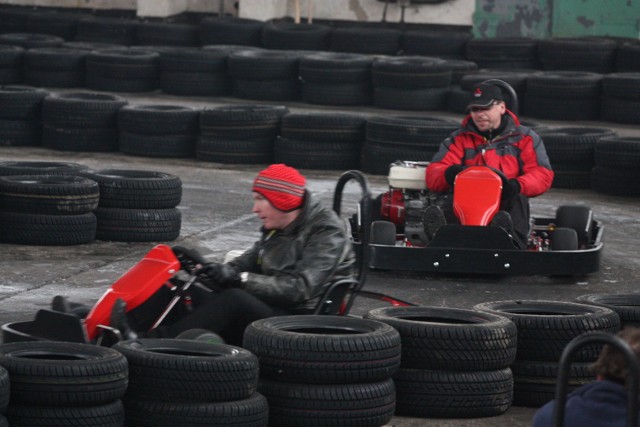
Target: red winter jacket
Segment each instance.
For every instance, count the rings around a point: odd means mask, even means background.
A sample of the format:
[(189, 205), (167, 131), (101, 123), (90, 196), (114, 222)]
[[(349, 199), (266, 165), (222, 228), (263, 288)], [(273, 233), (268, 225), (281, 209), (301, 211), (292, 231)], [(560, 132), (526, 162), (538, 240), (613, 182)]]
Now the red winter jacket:
[(554, 175), (541, 137), (528, 127), (520, 125), (518, 118), (509, 110), (503, 117), (506, 125), (502, 133), (489, 141), (477, 131), (470, 116), (466, 117), (462, 122), (461, 128), (453, 133), (441, 143), (439, 150), (434, 156), (426, 171), (426, 181), (427, 187), (430, 191), (441, 192), (447, 191), (451, 188), (445, 179), (444, 172), (450, 165), (484, 165), (501, 171), (509, 179), (517, 179), (521, 187), (521, 193), (526, 196), (533, 197), (543, 194), (551, 187)]

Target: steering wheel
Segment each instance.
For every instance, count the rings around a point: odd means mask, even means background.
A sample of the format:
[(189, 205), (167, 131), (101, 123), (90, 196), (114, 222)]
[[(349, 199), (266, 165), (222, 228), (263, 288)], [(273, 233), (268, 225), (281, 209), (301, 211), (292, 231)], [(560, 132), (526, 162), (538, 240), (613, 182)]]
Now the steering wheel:
[(206, 259), (197, 251), (193, 249), (188, 249), (184, 247), (180, 246), (173, 246), (172, 249), (174, 253), (180, 262), (182, 269), (191, 274), (193, 274), (200, 268), (207, 263)]

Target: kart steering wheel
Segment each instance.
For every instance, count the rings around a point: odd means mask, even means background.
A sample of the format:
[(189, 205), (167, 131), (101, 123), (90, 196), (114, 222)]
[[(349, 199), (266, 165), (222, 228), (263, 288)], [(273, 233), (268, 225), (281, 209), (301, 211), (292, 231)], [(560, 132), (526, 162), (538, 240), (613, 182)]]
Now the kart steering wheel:
[(184, 247), (180, 246), (174, 246), (170, 249), (172, 249), (174, 253), (180, 262), (182, 269), (191, 274), (193, 274), (200, 268), (207, 263), (207, 260), (197, 251), (193, 249), (188, 249)]

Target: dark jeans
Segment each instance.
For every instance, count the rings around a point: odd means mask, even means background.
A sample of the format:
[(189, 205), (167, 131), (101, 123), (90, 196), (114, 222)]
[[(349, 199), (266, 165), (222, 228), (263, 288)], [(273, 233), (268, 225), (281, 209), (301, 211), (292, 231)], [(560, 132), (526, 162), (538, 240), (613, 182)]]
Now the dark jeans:
[(229, 344), (241, 346), (244, 329), (251, 323), (256, 320), (269, 317), (292, 314), (284, 309), (270, 306), (242, 289), (232, 288), (208, 295), (204, 301), (196, 301), (192, 311), (187, 311), (181, 301), (174, 309), (169, 317), (157, 328), (149, 332), (145, 333), (168, 304), (171, 298), (171, 294), (163, 290), (145, 302), (144, 307), (137, 308), (128, 315), (132, 327), (146, 336), (151, 337), (174, 338), (181, 333), (190, 329), (201, 328), (209, 330), (218, 334)]

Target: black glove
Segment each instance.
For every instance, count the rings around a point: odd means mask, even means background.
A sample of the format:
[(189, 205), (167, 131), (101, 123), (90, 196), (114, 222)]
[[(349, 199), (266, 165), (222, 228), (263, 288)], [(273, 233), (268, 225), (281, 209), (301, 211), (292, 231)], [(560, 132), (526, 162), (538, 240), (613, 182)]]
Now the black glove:
[(461, 172), (466, 168), (462, 165), (453, 165), (451, 166), (450, 166), (445, 170), (444, 177), (447, 183), (451, 186), (453, 186), (456, 175)]
[(209, 278), (213, 283), (223, 287), (231, 287), (240, 286), (241, 282), (239, 272), (233, 267), (227, 264), (221, 263), (207, 263), (199, 272), (199, 274), (203, 274)]
[(520, 193), (521, 187), (517, 179), (509, 179), (503, 184), (502, 195), (502, 200), (511, 200)]

